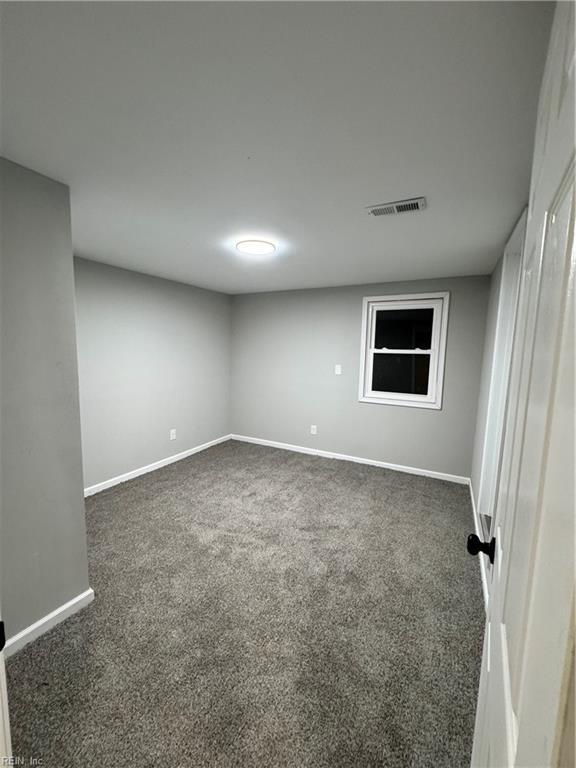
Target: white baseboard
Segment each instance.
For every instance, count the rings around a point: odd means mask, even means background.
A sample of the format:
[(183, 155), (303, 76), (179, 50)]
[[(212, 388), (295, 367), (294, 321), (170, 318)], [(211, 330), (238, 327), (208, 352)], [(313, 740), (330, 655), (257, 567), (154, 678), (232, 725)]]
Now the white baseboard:
[[(489, 599), (487, 565), (484, 557), (479, 554), (478, 557), (480, 569), (483, 594), (486, 612), (488, 609), (488, 605)], [(471, 480), (468, 482), (473, 513), (475, 532), (479, 539), (483, 540), (483, 535), (481, 523), (475, 501), (474, 492)]]
[(49, 630), (93, 601), (94, 597), (94, 591), (90, 588), (69, 601), (11, 637), (7, 640), (4, 651), (7, 657), (13, 654)]
[(364, 464), (389, 469), (396, 471), (439, 479), (462, 484), (469, 485), (470, 481), (468, 477), (439, 472), (430, 470), (395, 464), (387, 462), (333, 452), (275, 441), (241, 435), (229, 434), (140, 468), (131, 471), (83, 489), (85, 497), (93, 495), (101, 491), (183, 459), (213, 446), (231, 439), (246, 442), (307, 454)]
[(424, 476), (456, 483), (460, 484), (469, 485), (469, 478), (440, 472), (407, 466), (394, 464), (382, 461), (353, 456), (312, 448), (246, 436), (241, 435), (231, 434), (230, 439), (307, 454), (364, 464), (389, 469), (400, 472)]
[(174, 455), (170, 456), (148, 465), (131, 471), (91, 486), (84, 489), (84, 496), (87, 497), (109, 488), (158, 469), (186, 458), (196, 453), (207, 449), (215, 445), (231, 439), (231, 435), (226, 435)]

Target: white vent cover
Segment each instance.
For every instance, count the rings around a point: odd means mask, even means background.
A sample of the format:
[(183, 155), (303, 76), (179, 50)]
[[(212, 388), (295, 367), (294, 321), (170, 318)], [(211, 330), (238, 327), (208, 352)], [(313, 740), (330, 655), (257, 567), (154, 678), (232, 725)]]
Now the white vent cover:
[(368, 207), (367, 209), (369, 214), (374, 216), (378, 216), (395, 214), (422, 210), (426, 208), (426, 198), (424, 197), (415, 198), (390, 202)]

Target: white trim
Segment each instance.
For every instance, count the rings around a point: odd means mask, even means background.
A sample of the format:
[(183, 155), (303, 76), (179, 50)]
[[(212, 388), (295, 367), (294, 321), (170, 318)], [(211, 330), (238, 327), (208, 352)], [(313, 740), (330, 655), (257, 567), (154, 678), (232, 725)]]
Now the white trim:
[(36, 639), (43, 634), (93, 601), (94, 597), (94, 590), (90, 588), (19, 632), (8, 639), (4, 650), (7, 658), (30, 642)]
[[(485, 609), (488, 613), (489, 596), (487, 567), (485, 558), (479, 554), (478, 557), (480, 568)], [(484, 536), (481, 523), (477, 509), (471, 478), (468, 482), (473, 513), (475, 532), (478, 538), (482, 540)]]
[(429, 477), (465, 485), (469, 485), (470, 481), (468, 477), (449, 474), (436, 471), (389, 463), (383, 461), (348, 455), (312, 448), (236, 434), (232, 434), (229, 439), (266, 446), (312, 455), (374, 466), (405, 473)]
[(419, 401), (415, 399), (402, 397), (398, 395), (384, 398), (373, 396), (362, 396), (358, 398), (359, 402), (368, 403), (389, 405), (413, 407), (438, 410), (441, 410), (442, 406), (441, 403), (430, 402), (425, 400)]
[(7, 692), (7, 684), (5, 670), (4, 653), (0, 651), (0, 766), (2, 763), (2, 758), (12, 757), (12, 752), (10, 726)]
[[(363, 298), (359, 389), (358, 402), (423, 408), (440, 410), (442, 405), (448, 322), (450, 292), (437, 292), (425, 294), (389, 295)], [(374, 312), (380, 310), (397, 308), (414, 308), (425, 307), (434, 310), (431, 350), (385, 350), (385, 354), (428, 354), (430, 358), (429, 379), (429, 392), (424, 396), (407, 393), (377, 392), (371, 390), (373, 353), (377, 351), (372, 349), (373, 339), (368, 340), (374, 329)]]
[(393, 294), (387, 294), (376, 296), (371, 296), (363, 298), (365, 302), (394, 301), (408, 301), (417, 300), (440, 299), (444, 298), (449, 295), (449, 292), (426, 292), (428, 293), (414, 294), (405, 294), (401, 295)]
[(128, 472), (91, 486), (84, 489), (84, 496), (87, 497), (114, 486), (125, 482), (139, 476), (156, 470), (170, 464), (186, 458), (196, 453), (207, 449), (215, 445), (231, 439), (231, 435), (225, 435), (180, 453), (170, 456), (148, 465)]

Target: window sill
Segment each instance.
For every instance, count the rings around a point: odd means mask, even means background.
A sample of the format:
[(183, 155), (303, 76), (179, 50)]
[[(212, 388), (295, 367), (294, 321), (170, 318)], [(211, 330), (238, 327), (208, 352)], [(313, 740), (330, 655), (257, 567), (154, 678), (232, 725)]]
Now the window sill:
[(379, 398), (363, 396), (359, 398), (359, 402), (386, 405), (422, 408), (427, 409), (442, 410), (442, 402), (426, 402), (419, 400), (415, 400), (395, 398)]

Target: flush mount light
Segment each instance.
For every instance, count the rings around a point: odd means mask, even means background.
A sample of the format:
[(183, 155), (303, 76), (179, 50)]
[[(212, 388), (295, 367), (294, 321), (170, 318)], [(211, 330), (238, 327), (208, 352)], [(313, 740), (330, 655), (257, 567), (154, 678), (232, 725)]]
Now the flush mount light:
[(244, 254), (254, 256), (272, 255), (276, 250), (276, 245), (271, 242), (263, 240), (243, 240), (236, 243), (236, 250)]

